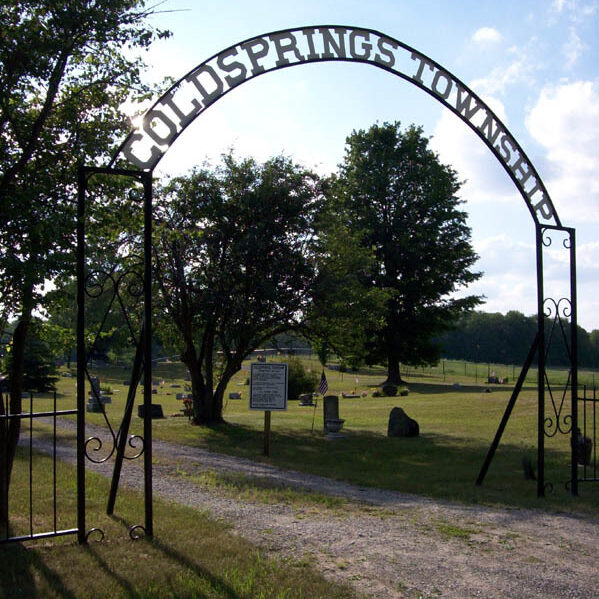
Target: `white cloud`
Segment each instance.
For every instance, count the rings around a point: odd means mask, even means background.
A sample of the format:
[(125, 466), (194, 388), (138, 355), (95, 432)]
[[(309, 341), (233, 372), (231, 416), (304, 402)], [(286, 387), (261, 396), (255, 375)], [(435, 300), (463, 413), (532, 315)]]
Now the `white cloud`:
[(483, 278), (470, 285), (464, 293), (471, 294), (484, 295), (486, 299), (482, 309), (487, 312), (500, 312), (505, 313), (510, 310), (517, 310), (526, 314), (532, 314), (536, 312), (536, 291), (535, 256), (534, 242), (524, 242), (513, 238), (509, 232), (484, 238), (473, 242), (474, 247), (480, 258), (476, 265), (476, 269), (484, 272)]
[[(509, 201), (513, 201), (515, 189), (509, 178), (485, 144), (478, 137), (463, 121), (449, 111), (443, 111), (435, 129), (431, 143), (433, 150), (437, 152), (442, 162), (451, 165), (458, 173), (460, 179), (466, 181), (459, 195), (471, 202), (478, 203), (503, 203)], [(504, 106), (499, 100), (488, 97), (482, 98), (492, 109), (505, 124), (506, 122)]]
[(475, 43), (482, 44), (494, 44), (498, 43), (502, 40), (502, 36), (496, 29), (489, 27), (481, 27), (473, 34), (472, 39)]
[(563, 9), (566, 4), (566, 0), (554, 0), (552, 7), (556, 12), (560, 13)]
[(570, 69), (576, 62), (584, 49), (584, 46), (574, 27), (571, 27), (569, 37), (563, 48), (566, 59), (565, 69)]
[(599, 222), (599, 158), (597, 151), (599, 144), (599, 84), (589, 81), (579, 81), (561, 85), (543, 88), (538, 100), (526, 118), (526, 126), (530, 133), (546, 150), (546, 158), (550, 167), (550, 175), (545, 181), (559, 214), (577, 222)]
[(529, 81), (535, 68), (534, 63), (520, 50), (518, 58), (506, 66), (496, 67), (484, 77), (471, 81), (471, 86), (478, 94), (499, 95), (503, 95), (508, 86), (521, 81)]

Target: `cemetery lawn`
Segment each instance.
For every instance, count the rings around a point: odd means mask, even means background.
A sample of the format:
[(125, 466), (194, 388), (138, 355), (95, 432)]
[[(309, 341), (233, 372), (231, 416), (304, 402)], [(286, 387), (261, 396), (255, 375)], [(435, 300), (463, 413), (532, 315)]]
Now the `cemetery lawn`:
[[(184, 391), (184, 367), (181, 363), (158, 364), (153, 375), (160, 383), (153, 401), (161, 404), (166, 418), (154, 421), (153, 434), (155, 438), (270, 463), (282, 467), (316, 474), (365, 486), (388, 489), (466, 503), (536, 508), (599, 515), (599, 485), (590, 483), (580, 484), (578, 497), (572, 497), (565, 487), (570, 471), (569, 436), (559, 434), (546, 440), (545, 481), (554, 487), (541, 499), (536, 498), (536, 481), (524, 480), (522, 460), (527, 457), (536, 464), (537, 410), (535, 373), (531, 372), (517, 403), (482, 487), (474, 484), (511, 394), (515, 367), (475, 366), (446, 362), (443, 376), (440, 368), (410, 373), (406, 383), (410, 394), (405, 397), (372, 397), (372, 390), (386, 377), (383, 368), (365, 369), (355, 373), (326, 370), (330, 394), (367, 392), (367, 397), (339, 399), (340, 418), (344, 418), (343, 439), (327, 440), (323, 433), (322, 397), (316, 408), (300, 406), (298, 401), (290, 401), (286, 412), (272, 412), (270, 457), (262, 456), (264, 412), (248, 410), (249, 387), (244, 384), (249, 374), (243, 370), (233, 378), (227, 392), (241, 392), (242, 400), (225, 399), (224, 424), (207, 427), (192, 426), (181, 413), (182, 403), (175, 394)], [(120, 423), (126, 395), (122, 372), (112, 368), (98, 368), (93, 372), (113, 389), (112, 402), (106, 408), (114, 427)], [(387, 438), (388, 414), (394, 406), (400, 406), (420, 424), (420, 437), (407, 439)], [(75, 379), (60, 378), (59, 407), (70, 407), (74, 400)], [(490, 385), (485, 382), (488, 370), (508, 378), (510, 384)], [(131, 433), (142, 434), (142, 422), (134, 411)], [(87, 414), (88, 422), (101, 425), (104, 418), (99, 414)], [(321, 374), (318, 362), (305, 358), (306, 365)], [(551, 381), (565, 379), (564, 372), (550, 373)], [(563, 415), (570, 409), (568, 397), (563, 407)], [(581, 382), (591, 375), (580, 373)], [(135, 404), (142, 402), (140, 390)], [(39, 410), (46, 400), (39, 399)]]
[[(110, 482), (98, 475), (87, 472), (87, 522), (105, 531), (105, 539), (98, 543), (99, 533), (92, 533), (87, 545), (79, 546), (74, 535), (48, 539), (0, 545), (0, 599), (138, 597), (162, 599), (166, 597), (247, 598), (285, 598), (322, 597), (337, 599), (356, 597), (354, 593), (344, 586), (327, 581), (306, 561), (276, 560), (268, 559), (250, 543), (229, 531), (227, 525), (210, 519), (198, 511), (154, 498), (154, 540), (130, 540), (127, 529), (143, 517), (143, 495), (121, 488), (114, 517), (104, 514)], [(47, 456), (35, 454), (34, 465), (36, 484), (34, 494), (35, 513), (34, 532), (52, 530), (52, 462)], [(58, 529), (73, 528), (76, 524), (75, 467), (58, 462)], [(26, 451), (21, 451), (15, 469), (15, 477), (11, 492), (11, 514), (28, 513), (28, 463)], [(16, 517), (11, 523), (11, 535), (28, 534), (29, 519)]]

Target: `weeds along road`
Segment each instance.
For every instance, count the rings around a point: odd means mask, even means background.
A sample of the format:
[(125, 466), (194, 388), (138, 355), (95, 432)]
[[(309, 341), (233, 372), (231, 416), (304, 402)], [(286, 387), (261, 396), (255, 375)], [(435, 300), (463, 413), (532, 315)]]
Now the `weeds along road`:
[[(599, 519), (521, 509), (505, 509), (457, 504), (384, 490), (366, 488), (191, 447), (154, 440), (153, 490), (156, 496), (208, 512), (212, 517), (227, 521), (234, 531), (261, 546), (271, 557), (311, 564), (331, 579), (347, 582), (360, 594), (378, 599), (412, 597), (527, 599), (595, 598), (599, 588)], [(125, 460), (120, 483), (132, 489), (144, 489), (142, 460)], [(58, 458), (75, 463), (74, 442), (59, 441)], [(86, 469), (111, 477), (114, 460), (99, 465), (86, 460)], [(51, 453), (51, 442), (34, 438), (34, 448)], [(107, 430), (87, 425), (87, 435), (105, 435)], [(62, 422), (64, 427), (74, 427), (74, 422)]]

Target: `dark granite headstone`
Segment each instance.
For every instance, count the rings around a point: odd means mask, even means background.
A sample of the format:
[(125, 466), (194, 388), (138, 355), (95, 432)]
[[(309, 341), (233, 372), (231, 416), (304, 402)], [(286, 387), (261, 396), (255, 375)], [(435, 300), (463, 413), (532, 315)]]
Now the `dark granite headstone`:
[[(161, 404), (151, 404), (151, 408), (150, 413), (152, 419), (157, 419), (164, 418), (164, 416)], [(144, 418), (145, 414), (145, 407), (143, 403), (138, 406), (138, 417)]]
[(327, 429), (326, 424), (328, 420), (339, 420), (339, 400), (338, 396), (333, 395), (329, 395), (324, 397), (323, 406), (323, 414), (324, 426), (325, 432)]
[(418, 422), (408, 416), (402, 408), (398, 407), (394, 407), (391, 411), (388, 424), (388, 437), (414, 437), (419, 436), (419, 427)]

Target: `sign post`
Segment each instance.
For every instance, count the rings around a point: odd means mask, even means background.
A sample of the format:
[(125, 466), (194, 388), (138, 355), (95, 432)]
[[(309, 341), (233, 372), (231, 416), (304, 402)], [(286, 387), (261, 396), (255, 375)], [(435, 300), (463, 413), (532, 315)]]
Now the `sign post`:
[(252, 363), (250, 374), (250, 410), (264, 410), (264, 455), (269, 456), (270, 452), (270, 434), (271, 410), (285, 411), (287, 407), (288, 364), (284, 363)]

